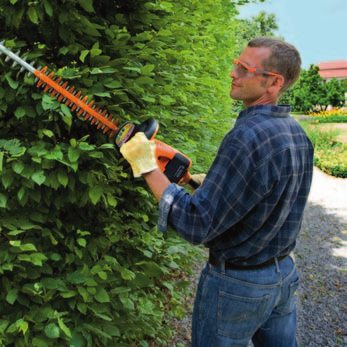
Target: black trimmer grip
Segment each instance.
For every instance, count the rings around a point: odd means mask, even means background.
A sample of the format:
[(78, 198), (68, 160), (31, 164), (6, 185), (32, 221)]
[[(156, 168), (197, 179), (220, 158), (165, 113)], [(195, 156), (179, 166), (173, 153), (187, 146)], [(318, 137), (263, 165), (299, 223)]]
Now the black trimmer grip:
[(199, 183), (192, 178), (191, 178), (188, 183), (194, 190), (198, 189), (200, 187), (200, 183)]
[(158, 122), (153, 118), (149, 118), (140, 125), (136, 131), (137, 132), (143, 132), (149, 140), (153, 139), (157, 132), (158, 128)]

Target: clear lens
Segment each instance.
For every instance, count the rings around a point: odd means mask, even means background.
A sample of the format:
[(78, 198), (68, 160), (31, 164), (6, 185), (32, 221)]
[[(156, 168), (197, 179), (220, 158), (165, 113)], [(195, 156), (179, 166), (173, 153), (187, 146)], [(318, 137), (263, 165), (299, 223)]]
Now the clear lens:
[(237, 74), (240, 77), (244, 77), (246, 76), (248, 71), (247, 68), (240, 63), (238, 62), (234, 62), (234, 70)]

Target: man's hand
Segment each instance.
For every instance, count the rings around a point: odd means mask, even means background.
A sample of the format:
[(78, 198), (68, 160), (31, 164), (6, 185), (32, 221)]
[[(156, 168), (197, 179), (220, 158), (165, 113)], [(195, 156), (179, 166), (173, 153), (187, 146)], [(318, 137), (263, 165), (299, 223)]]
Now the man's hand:
[(148, 173), (158, 168), (155, 156), (155, 150), (156, 146), (154, 142), (147, 139), (147, 138), (143, 132), (138, 132), (132, 139), (124, 144), (120, 149), (120, 151), (124, 157), (130, 164), (132, 168), (134, 177), (136, 178), (141, 176), (143, 174)]

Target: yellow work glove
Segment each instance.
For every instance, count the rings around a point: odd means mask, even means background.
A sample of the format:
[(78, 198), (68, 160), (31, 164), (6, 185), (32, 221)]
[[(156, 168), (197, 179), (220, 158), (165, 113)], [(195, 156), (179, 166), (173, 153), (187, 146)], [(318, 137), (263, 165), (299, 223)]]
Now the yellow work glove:
[(155, 150), (156, 146), (154, 141), (149, 141), (143, 132), (138, 132), (132, 139), (124, 144), (120, 149), (120, 151), (126, 160), (128, 161), (132, 168), (134, 177), (137, 178), (146, 173), (153, 171), (158, 168), (155, 156)]

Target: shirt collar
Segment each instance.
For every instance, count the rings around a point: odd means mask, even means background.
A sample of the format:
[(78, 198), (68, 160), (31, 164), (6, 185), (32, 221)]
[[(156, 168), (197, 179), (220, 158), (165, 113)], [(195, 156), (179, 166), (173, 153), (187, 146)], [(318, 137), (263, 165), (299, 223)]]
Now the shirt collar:
[(287, 117), (291, 110), (291, 106), (289, 105), (254, 105), (256, 106), (251, 106), (245, 109), (239, 113), (238, 118), (239, 119), (251, 116), (258, 114), (270, 115), (273, 117)]

